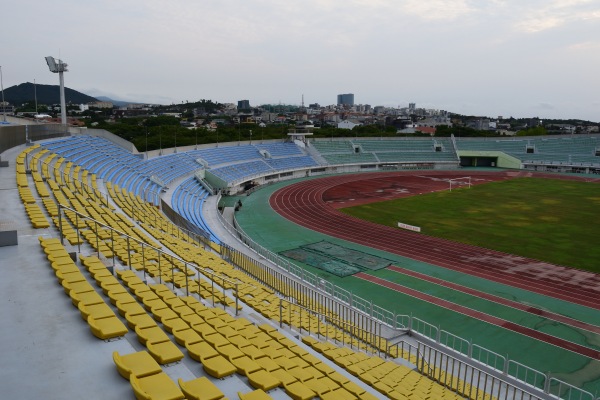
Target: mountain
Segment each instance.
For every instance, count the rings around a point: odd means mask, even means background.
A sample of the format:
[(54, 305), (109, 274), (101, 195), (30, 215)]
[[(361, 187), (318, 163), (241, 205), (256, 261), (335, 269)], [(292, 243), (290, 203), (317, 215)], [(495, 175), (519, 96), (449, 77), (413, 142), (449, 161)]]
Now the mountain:
[[(37, 100), (38, 104), (60, 104), (60, 89), (59, 85), (50, 85), (36, 84), (34, 89), (34, 83), (27, 82), (4, 89), (5, 101), (17, 106), (35, 100), (35, 94), (37, 91)], [(81, 104), (97, 101), (97, 99), (72, 89), (65, 87), (65, 93), (66, 103)]]
[(115, 100), (105, 96), (97, 96), (97, 99), (101, 101), (110, 102), (115, 106), (120, 107), (126, 106), (130, 104), (137, 104), (137, 103), (129, 101)]

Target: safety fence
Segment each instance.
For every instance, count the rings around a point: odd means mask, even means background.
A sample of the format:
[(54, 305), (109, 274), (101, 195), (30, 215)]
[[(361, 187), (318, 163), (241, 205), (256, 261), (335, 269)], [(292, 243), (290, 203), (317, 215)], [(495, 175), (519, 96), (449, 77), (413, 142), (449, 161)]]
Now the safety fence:
[(317, 289), (306, 285), (282, 271), (252, 259), (239, 251), (222, 243), (221, 248), (221, 256), (247, 274), (295, 304), (303, 307), (322, 316), (326, 320), (361, 341), (375, 347), (385, 349), (382, 345), (383, 341), (382, 332), (385, 326), (382, 322)]
[(219, 212), (219, 218), (224, 227), (232, 234), (237, 237), (247, 246), (259, 255), (285, 271), (301, 280), (308, 290), (317, 290), (321, 293), (334, 299), (348, 306), (349, 308), (375, 319), (393, 329), (405, 329), (408, 327), (398, 324), (399, 318), (393, 313), (359, 296), (355, 295), (351, 292), (327, 281), (312, 273), (292, 263), (273, 252), (260, 245), (250, 238), (237, 223), (234, 216), (234, 226), (230, 225)]
[(415, 345), (403, 341), (389, 347), (388, 352), (394, 357), (401, 357), (409, 360), (416, 365), (418, 371), (422, 374), (465, 397), (471, 399), (488, 399), (507, 400), (511, 399), (526, 400), (539, 400), (556, 398), (551, 395), (528, 385), (503, 379), (502, 374), (486, 371), (424, 343), (417, 341)]
[[(82, 237), (85, 237), (96, 252), (98, 257), (104, 257), (112, 260), (112, 267), (115, 267), (117, 258), (130, 269), (140, 270), (145, 281), (150, 277), (161, 283), (168, 277), (168, 281), (179, 287), (186, 295), (190, 295), (191, 280), (195, 279), (198, 284), (203, 278), (211, 282), (210, 299), (214, 307), (220, 302), (226, 310), (227, 302), (220, 300), (227, 296), (227, 290), (231, 290), (231, 294), (235, 301), (235, 312), (238, 316), (239, 300), (238, 282), (211, 272), (210, 267), (204, 268), (138, 239), (71, 208), (58, 203), (58, 226), (62, 245), (67, 236), (66, 230), (73, 228), (76, 236), (77, 252), (81, 252)], [(183, 272), (183, 280), (175, 278), (178, 272)], [(118, 248), (122, 248), (123, 252), (119, 253)], [(90, 231), (93, 235), (86, 235)], [(195, 272), (191, 275), (189, 271)]]

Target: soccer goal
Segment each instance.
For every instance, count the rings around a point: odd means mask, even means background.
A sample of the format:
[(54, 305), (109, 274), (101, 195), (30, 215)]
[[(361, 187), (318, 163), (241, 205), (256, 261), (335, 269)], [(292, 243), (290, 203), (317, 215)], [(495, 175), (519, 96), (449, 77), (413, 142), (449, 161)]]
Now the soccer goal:
[(449, 184), (449, 191), (452, 191), (453, 187), (455, 189), (460, 187), (464, 187), (471, 188), (471, 178), (472, 177), (468, 176), (467, 177), (463, 177), (450, 179), (448, 180)]

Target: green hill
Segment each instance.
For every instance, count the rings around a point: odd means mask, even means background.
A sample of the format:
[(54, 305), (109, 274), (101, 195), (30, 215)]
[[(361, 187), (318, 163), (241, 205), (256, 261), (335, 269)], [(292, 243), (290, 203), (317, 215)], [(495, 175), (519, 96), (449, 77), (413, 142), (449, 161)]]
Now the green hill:
[[(47, 105), (60, 103), (60, 94), (59, 85), (50, 85), (36, 84), (34, 89), (34, 83), (27, 82), (4, 89), (5, 100), (11, 104), (18, 106), (24, 103), (34, 101), (35, 97), (35, 92), (37, 92), (37, 98), (38, 104), (45, 104)], [(75, 90), (65, 87), (65, 97), (67, 103), (79, 104), (97, 101), (94, 97), (89, 96)]]

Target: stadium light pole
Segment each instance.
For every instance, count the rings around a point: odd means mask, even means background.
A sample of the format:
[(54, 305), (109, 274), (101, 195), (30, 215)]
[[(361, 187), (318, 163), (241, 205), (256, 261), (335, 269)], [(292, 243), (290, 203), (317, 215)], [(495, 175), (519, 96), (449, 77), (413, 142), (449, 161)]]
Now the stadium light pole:
[(36, 116), (38, 113), (38, 109), (37, 96), (37, 92), (36, 81), (34, 78), (34, 94), (35, 106), (35, 110)]
[(3, 122), (6, 122), (6, 113), (5, 100), (4, 96), (3, 83), (2, 68), (0, 65), (0, 84), (2, 96), (2, 100), (3, 118)]
[(67, 67), (68, 65), (60, 60), (50, 56), (45, 57), (45, 58), (49, 68), (50, 72), (59, 74), (60, 90), (61, 112), (61, 124), (65, 125), (67, 124), (66, 109), (66, 104), (64, 86), (64, 75), (63, 73), (68, 71)]

